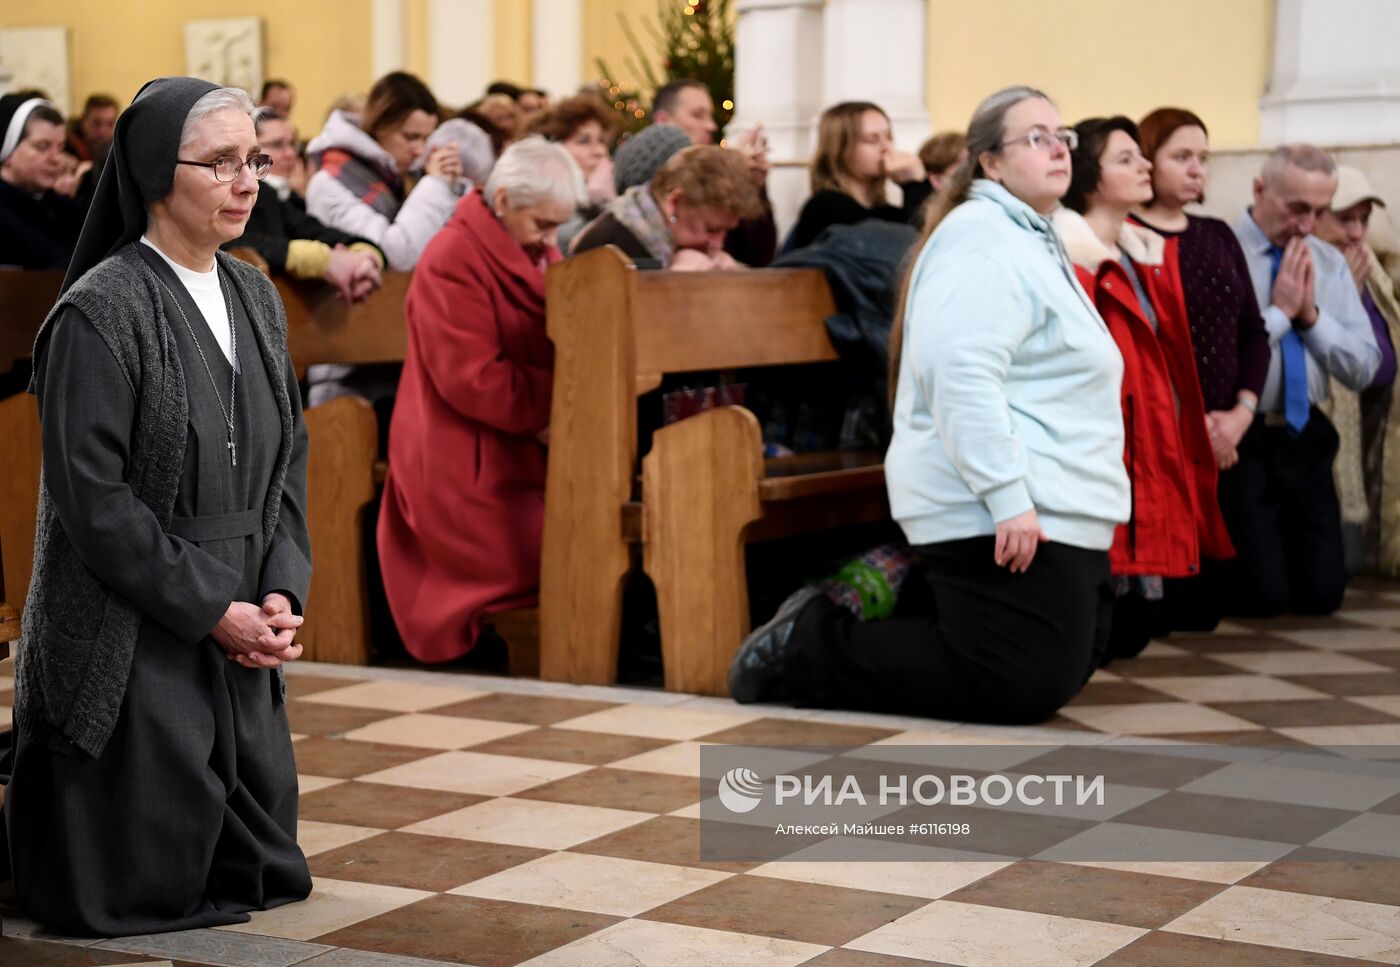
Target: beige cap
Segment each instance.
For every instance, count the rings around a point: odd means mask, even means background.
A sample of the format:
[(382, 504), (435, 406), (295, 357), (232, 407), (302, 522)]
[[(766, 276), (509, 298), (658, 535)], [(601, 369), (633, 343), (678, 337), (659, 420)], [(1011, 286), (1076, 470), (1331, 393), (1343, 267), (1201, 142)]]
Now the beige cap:
[(1345, 165), (1337, 165), (1338, 183), (1330, 208), (1335, 212), (1343, 211), (1368, 200), (1384, 208), (1385, 202), (1371, 185), (1364, 173), (1353, 167)]

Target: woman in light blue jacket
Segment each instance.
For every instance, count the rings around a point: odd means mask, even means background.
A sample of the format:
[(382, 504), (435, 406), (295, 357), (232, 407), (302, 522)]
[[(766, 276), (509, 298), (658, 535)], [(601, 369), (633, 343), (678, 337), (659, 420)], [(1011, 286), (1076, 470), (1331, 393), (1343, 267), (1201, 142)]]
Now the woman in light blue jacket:
[(928, 594), (904, 594), (910, 605), (888, 619), (860, 622), (817, 587), (802, 588), (744, 642), (730, 667), (730, 690), (740, 702), (786, 699), (798, 704), (900, 711), (970, 721), (1025, 723), (1047, 719), (1076, 693), (1096, 668), (1106, 639), (1112, 599), (1107, 555), (1116, 525), (1129, 517), (1130, 495), (1123, 459), (1124, 437), (1119, 399), (1123, 362), (1106, 326), (1082, 291), (1048, 218), (1069, 186), (1074, 136), (1044, 93), (1019, 86), (996, 93), (980, 104), (968, 128), (969, 157), (933, 203), (890, 348), (895, 385), (894, 432), (885, 465), (891, 509), (920, 561), (912, 581), (926, 582)]

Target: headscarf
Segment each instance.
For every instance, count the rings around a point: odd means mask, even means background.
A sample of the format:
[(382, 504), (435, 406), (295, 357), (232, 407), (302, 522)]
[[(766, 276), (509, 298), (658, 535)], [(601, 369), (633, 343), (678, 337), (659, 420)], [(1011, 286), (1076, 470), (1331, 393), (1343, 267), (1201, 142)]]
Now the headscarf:
[(144, 84), (129, 107), (119, 115), (113, 140), (61, 291), (65, 291), (86, 272), (122, 246), (137, 241), (147, 228), (147, 205), (167, 196), (173, 185), (182, 129), (189, 111), (202, 96), (220, 86), (203, 80), (187, 77), (165, 77)]
[(22, 139), (25, 124), (33, 110), (41, 106), (53, 107), (52, 103), (40, 97), (28, 97), (16, 94), (0, 96), (0, 163), (4, 162), (13, 152)]

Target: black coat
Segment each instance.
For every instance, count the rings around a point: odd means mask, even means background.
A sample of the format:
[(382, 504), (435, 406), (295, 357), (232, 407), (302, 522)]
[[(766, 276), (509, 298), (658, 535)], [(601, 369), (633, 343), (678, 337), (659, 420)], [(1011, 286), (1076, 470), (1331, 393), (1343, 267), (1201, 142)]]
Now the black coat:
[(15, 266), (27, 269), (63, 269), (68, 266), (83, 224), (85, 209), (73, 200), (48, 190), (37, 197), (0, 180), (0, 266)]
[(237, 247), (251, 247), (265, 259), (274, 273), (285, 272), (289, 243), (295, 239), (305, 239), (319, 241), (331, 246), (361, 242), (369, 244), (368, 240), (328, 227), (308, 214), (304, 200), (293, 191), (284, 202), (271, 187), (265, 185), (261, 189), (242, 236), (224, 245), (225, 249)]

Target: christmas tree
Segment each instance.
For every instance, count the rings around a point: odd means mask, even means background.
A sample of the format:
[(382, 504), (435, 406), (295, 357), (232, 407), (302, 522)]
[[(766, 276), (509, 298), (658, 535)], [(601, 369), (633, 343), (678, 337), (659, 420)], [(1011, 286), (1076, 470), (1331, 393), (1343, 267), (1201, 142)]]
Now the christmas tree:
[[(596, 65), (605, 78), (599, 85), (619, 115), (621, 130), (635, 132), (648, 124), (647, 110), (657, 90), (668, 82), (679, 79), (694, 79), (706, 85), (714, 101), (716, 122), (723, 130), (734, 111), (734, 39), (729, 0), (659, 0), (655, 23), (644, 17), (642, 22), (654, 45), (653, 51), (648, 53), (628, 19), (620, 12), (617, 17), (634, 54), (624, 58), (623, 65), (632, 76), (642, 78), (646, 91), (625, 91), (618, 83), (618, 77), (600, 57)], [(662, 70), (659, 75), (654, 66), (654, 61), (660, 61)]]

